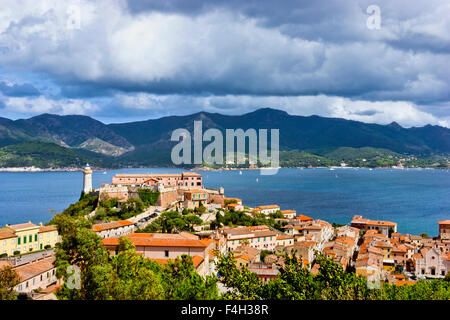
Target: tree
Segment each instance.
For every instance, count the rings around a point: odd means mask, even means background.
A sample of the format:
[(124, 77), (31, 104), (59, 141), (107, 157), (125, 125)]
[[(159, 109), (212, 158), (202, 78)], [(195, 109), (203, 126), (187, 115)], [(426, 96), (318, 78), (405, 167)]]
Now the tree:
[[(100, 285), (94, 280), (97, 276), (94, 266), (103, 265), (108, 264), (108, 253), (101, 243), (101, 238), (97, 234), (90, 230), (91, 226), (89, 221), (81, 217), (80, 218), (70, 217), (63, 214), (55, 215), (54, 221), (58, 228), (58, 232), (61, 236), (61, 242), (56, 244), (56, 256), (55, 265), (57, 268), (57, 277), (66, 280), (59, 296), (64, 299), (82, 299), (80, 300), (102, 298), (94, 294)], [(81, 289), (69, 289), (67, 285), (70, 275), (68, 266), (75, 266), (80, 269), (81, 285)]]
[[(117, 255), (110, 257), (108, 252), (101, 243), (102, 239), (97, 234), (90, 230), (90, 223), (85, 218), (74, 218), (59, 214), (55, 219), (59, 232), (62, 237), (61, 242), (57, 244), (56, 258), (57, 276), (65, 280), (64, 284), (58, 293), (58, 297), (62, 299), (91, 300), (107, 300), (114, 299), (118, 300), (131, 299), (160, 299), (165, 295), (159, 278), (151, 268), (152, 264), (145, 261), (143, 257), (135, 252), (135, 248), (127, 238), (120, 238)], [(80, 288), (69, 288), (71, 274), (68, 267), (75, 266), (80, 269)]]
[(138, 198), (130, 198), (122, 205), (120, 213), (120, 217), (123, 219), (127, 219), (143, 212), (145, 208), (144, 204), (142, 200)]
[(138, 189), (139, 196), (140, 198), (147, 207), (155, 204), (157, 201), (159, 197), (160, 192), (158, 191), (153, 191), (149, 189), (139, 188), (141, 189)]
[(184, 218), (188, 226), (189, 231), (194, 231), (194, 226), (197, 225), (201, 225), (203, 221), (202, 220), (202, 219), (195, 215), (189, 215), (185, 217)]
[(20, 280), (16, 272), (12, 268), (12, 266), (6, 266), (0, 269), (0, 300), (15, 300), (16, 296), (14, 292), (14, 288), (20, 283)]
[(219, 298), (218, 297), (217, 279), (213, 276), (208, 276), (204, 279), (197, 273), (193, 264), (192, 257), (184, 254), (173, 261), (169, 260), (168, 265), (164, 268), (162, 272), (163, 286), (165, 287), (166, 295), (165, 299), (188, 300), (210, 300)]
[(256, 274), (249, 271), (246, 267), (238, 268), (232, 252), (227, 256), (223, 255), (219, 255), (217, 266), (219, 280), (228, 290), (222, 296), (222, 298), (229, 299), (243, 299), (247, 300), (260, 299), (264, 299), (264, 289), (266, 284), (260, 282)]

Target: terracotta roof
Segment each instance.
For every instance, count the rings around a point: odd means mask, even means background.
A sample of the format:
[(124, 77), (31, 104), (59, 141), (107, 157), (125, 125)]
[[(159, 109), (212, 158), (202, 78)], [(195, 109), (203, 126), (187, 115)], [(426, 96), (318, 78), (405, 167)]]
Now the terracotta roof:
[(55, 261), (55, 257), (53, 255), (51, 258), (47, 258), (36, 262), (31, 262), (31, 263), (14, 268), (14, 269), (18, 275), (21, 281), (24, 281), (34, 277), (50, 270), (54, 268), (53, 262)]
[(197, 189), (193, 190), (188, 190), (184, 192), (187, 193), (197, 193), (195, 194), (200, 193), (207, 193), (207, 191), (202, 189)]
[(438, 224), (449, 225), (450, 225), (450, 220), (442, 220), (444, 221), (439, 221)]
[[(147, 237), (142, 236), (138, 237), (132, 236), (124, 236), (131, 240), (135, 246), (154, 247), (195, 247), (206, 248), (208, 245), (208, 243), (202, 240), (198, 240), (182, 238), (159, 238), (151, 236)], [(119, 245), (119, 237), (114, 237), (112, 238), (106, 238), (101, 241), (106, 246), (115, 246)]]
[(309, 217), (302, 214), (301, 214), (298, 216), (294, 218), (302, 221), (312, 221), (313, 219)]
[(293, 238), (292, 236), (283, 234), (284, 235), (279, 235), (277, 236), (277, 240), (293, 239)]
[(201, 176), (201, 174), (194, 172), (183, 172), (182, 175), (187, 176)]
[(282, 210), (281, 213), (283, 214), (296, 213), (296, 211), (294, 210)]
[[(197, 255), (196, 255), (192, 257), (194, 267), (197, 268), (201, 263), (204, 259), (201, 257)], [(170, 260), (174, 261), (174, 259), (163, 259), (165, 258), (160, 259), (154, 258), (150, 258), (150, 260), (158, 263), (163, 265), (167, 265), (169, 261)]]
[(417, 282), (415, 281), (399, 280), (398, 279), (395, 283), (395, 285), (399, 286), (408, 285), (413, 285)]
[(97, 232), (114, 229), (126, 226), (133, 225), (135, 224), (128, 220), (122, 220), (120, 221), (112, 221), (112, 222), (96, 224), (92, 226), (92, 230), (96, 232)]
[(51, 225), (47, 226), (40, 226), (39, 231), (39, 233), (54, 231), (58, 230), (57, 229), (56, 225)]
[(2, 269), (8, 266), (11, 266), (12, 268), (12, 264), (7, 261), (3, 260), (0, 260), (0, 269)]
[(18, 231), (24, 229), (36, 227), (38, 227), (38, 226), (30, 222), (27, 223), (11, 225), (6, 226), (6, 227), (14, 230), (14, 231)]
[(393, 222), (388, 221), (384, 221), (372, 220), (360, 217), (361, 216), (356, 216), (352, 218), (351, 224), (355, 223), (358, 224), (363, 224), (381, 226), (395, 226), (398, 224)]
[(16, 237), (16, 235), (14, 233), (6, 231), (0, 231), (0, 239), (7, 239)]
[(242, 200), (238, 198), (228, 197), (224, 197), (224, 200), (235, 200), (239, 202), (239, 201), (243, 201)]
[(255, 209), (262, 209), (260, 210), (268, 209), (272, 209), (281, 208), (277, 205), (262, 205), (264, 206), (259, 206)]

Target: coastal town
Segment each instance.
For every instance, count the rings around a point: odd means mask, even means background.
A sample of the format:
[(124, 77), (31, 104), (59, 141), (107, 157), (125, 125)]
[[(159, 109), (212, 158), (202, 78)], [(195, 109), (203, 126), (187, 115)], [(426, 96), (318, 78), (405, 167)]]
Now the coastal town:
[[(293, 254), (304, 267), (316, 275), (320, 267), (315, 258), (320, 253), (331, 259), (345, 270), (363, 276), (371, 286), (376, 287), (385, 282), (400, 286), (412, 285), (421, 279), (443, 279), (450, 273), (450, 220), (436, 221), (437, 236), (402, 234), (397, 231), (397, 222), (370, 220), (357, 212), (347, 225), (335, 224), (260, 200), (260, 205), (253, 207), (246, 206), (241, 198), (225, 196), (225, 188), (213, 189), (203, 185), (202, 175), (191, 171), (174, 174), (116, 174), (110, 183), (102, 183), (99, 189), (94, 189), (92, 183), (92, 170), (88, 165), (83, 171), (83, 194), (98, 198), (98, 205), (83, 217), (93, 222), (91, 230), (99, 236), (104, 247), (114, 256), (123, 236), (131, 242), (139, 255), (163, 265), (183, 255), (190, 255), (196, 272), (203, 277), (217, 276), (218, 255), (232, 255), (238, 268), (246, 268), (257, 275), (261, 282), (267, 282), (278, 277), (279, 269), (284, 265), (286, 254)], [(9, 267), (17, 273), (20, 281), (14, 288), (15, 292), (30, 299), (41, 300), (57, 299), (55, 293), (63, 284), (63, 279), (56, 277), (55, 248), (62, 238), (55, 225), (35, 224), (29, 221), (20, 224), (6, 225), (0, 229), (0, 269)], [(188, 230), (176, 226), (158, 230), (158, 221), (170, 213), (177, 214), (191, 222)], [(259, 218), (251, 221), (272, 221), (255, 225), (247, 225), (238, 221), (224, 223), (225, 217), (237, 213), (241, 220)], [(141, 202), (146, 204), (142, 209), (126, 216), (118, 211)]]

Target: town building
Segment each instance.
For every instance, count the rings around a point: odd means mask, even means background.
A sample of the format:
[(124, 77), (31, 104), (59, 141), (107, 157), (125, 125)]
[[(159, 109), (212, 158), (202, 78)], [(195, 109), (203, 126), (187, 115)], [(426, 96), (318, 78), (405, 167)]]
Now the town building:
[(25, 293), (31, 295), (34, 290), (46, 289), (51, 286), (61, 284), (61, 280), (58, 280), (56, 276), (56, 267), (54, 266), (55, 256), (54, 254), (50, 254), (36, 258), (28, 260), (24, 262), (20, 262), (17, 264), (11, 264), (12, 269), (16, 272), (21, 282), (15, 287), (15, 291), (19, 293)]
[(278, 234), (275, 232), (270, 230), (269, 226), (255, 226), (251, 227), (222, 228), (221, 227), (220, 232), (226, 237), (228, 251), (234, 251), (238, 247), (242, 245), (247, 244), (252, 247), (261, 250), (274, 250), (277, 243), (277, 238)]
[(290, 219), (291, 219), (295, 218), (296, 214), (296, 211), (294, 210), (282, 210), (281, 212), (285, 218)]
[(233, 251), (234, 257), (236, 261), (236, 266), (240, 268), (244, 267), (248, 267), (250, 264), (260, 262), (260, 252), (259, 250), (247, 245), (243, 245), (245, 246), (240, 246)]
[(56, 226), (43, 226), (41, 222), (38, 226), (30, 222), (29, 222), (24, 224), (6, 225), (4, 228), (0, 229), (0, 254), (11, 256), (15, 253), (22, 254), (47, 249), (55, 246), (55, 245), (59, 240), (59, 238)]
[(263, 205), (265, 206), (260, 206), (253, 209), (254, 212), (266, 215), (268, 215), (272, 213), (277, 213), (275, 212), (280, 211), (280, 207), (277, 205)]
[(420, 253), (415, 256), (415, 265), (416, 275), (421, 278), (444, 278), (447, 273), (450, 272), (450, 253), (446, 253), (442, 252), (438, 248), (432, 247), (434, 248), (426, 248), (422, 249)]
[(450, 240), (450, 220), (443, 220), (445, 221), (440, 221), (438, 222), (439, 226), (439, 238), (442, 240)]
[[(162, 264), (167, 263), (168, 258), (173, 260), (184, 254), (191, 256), (198, 273), (203, 276), (210, 274), (209, 265), (210, 251), (214, 249), (214, 241), (211, 239), (204, 239), (200, 240), (199, 237), (185, 232), (178, 234), (150, 233), (135, 233), (124, 236), (131, 241), (134, 245), (138, 254)], [(114, 237), (110, 238), (106, 238), (102, 240), (103, 245), (110, 251), (112, 255), (116, 254), (117, 248), (120, 241), (120, 237)]]
[(285, 234), (281, 234), (277, 236), (276, 241), (276, 246), (283, 246), (281, 247), (289, 246), (294, 244), (294, 237), (290, 235)]
[(359, 215), (355, 215), (352, 220), (351, 222), (351, 226), (365, 231), (370, 230), (376, 230), (379, 232), (388, 236), (390, 232), (397, 232), (397, 223), (387, 221), (383, 221), (371, 220), (363, 218)]
[(267, 282), (271, 280), (276, 279), (278, 276), (279, 270), (276, 266), (272, 264), (260, 263), (253, 263), (248, 266), (248, 270), (256, 274), (258, 278), (259, 278), (261, 282)]
[(156, 185), (159, 183), (166, 187), (175, 187), (179, 186), (190, 187), (202, 187), (202, 175), (194, 172), (184, 172), (180, 174), (116, 174), (112, 180), (112, 184), (119, 185), (128, 185), (132, 186), (143, 185)]
[(105, 223), (101, 223), (93, 225), (92, 230), (97, 233), (100, 237), (105, 238), (114, 237), (118, 237), (126, 235), (133, 233), (137, 229), (134, 223), (128, 220), (122, 220), (120, 221), (114, 221)]

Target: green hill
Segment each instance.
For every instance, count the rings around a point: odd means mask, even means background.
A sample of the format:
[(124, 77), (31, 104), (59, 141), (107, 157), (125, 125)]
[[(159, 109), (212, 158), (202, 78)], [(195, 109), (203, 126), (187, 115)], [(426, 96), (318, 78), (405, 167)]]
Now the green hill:
[(80, 151), (59, 146), (53, 143), (37, 142), (25, 142), (18, 144), (12, 145), (0, 148), (0, 167), (24, 167), (33, 166), (41, 168), (79, 167), (83, 167), (87, 162), (94, 166), (103, 167), (111, 167), (116, 165), (111, 160), (93, 153), (86, 151)]

